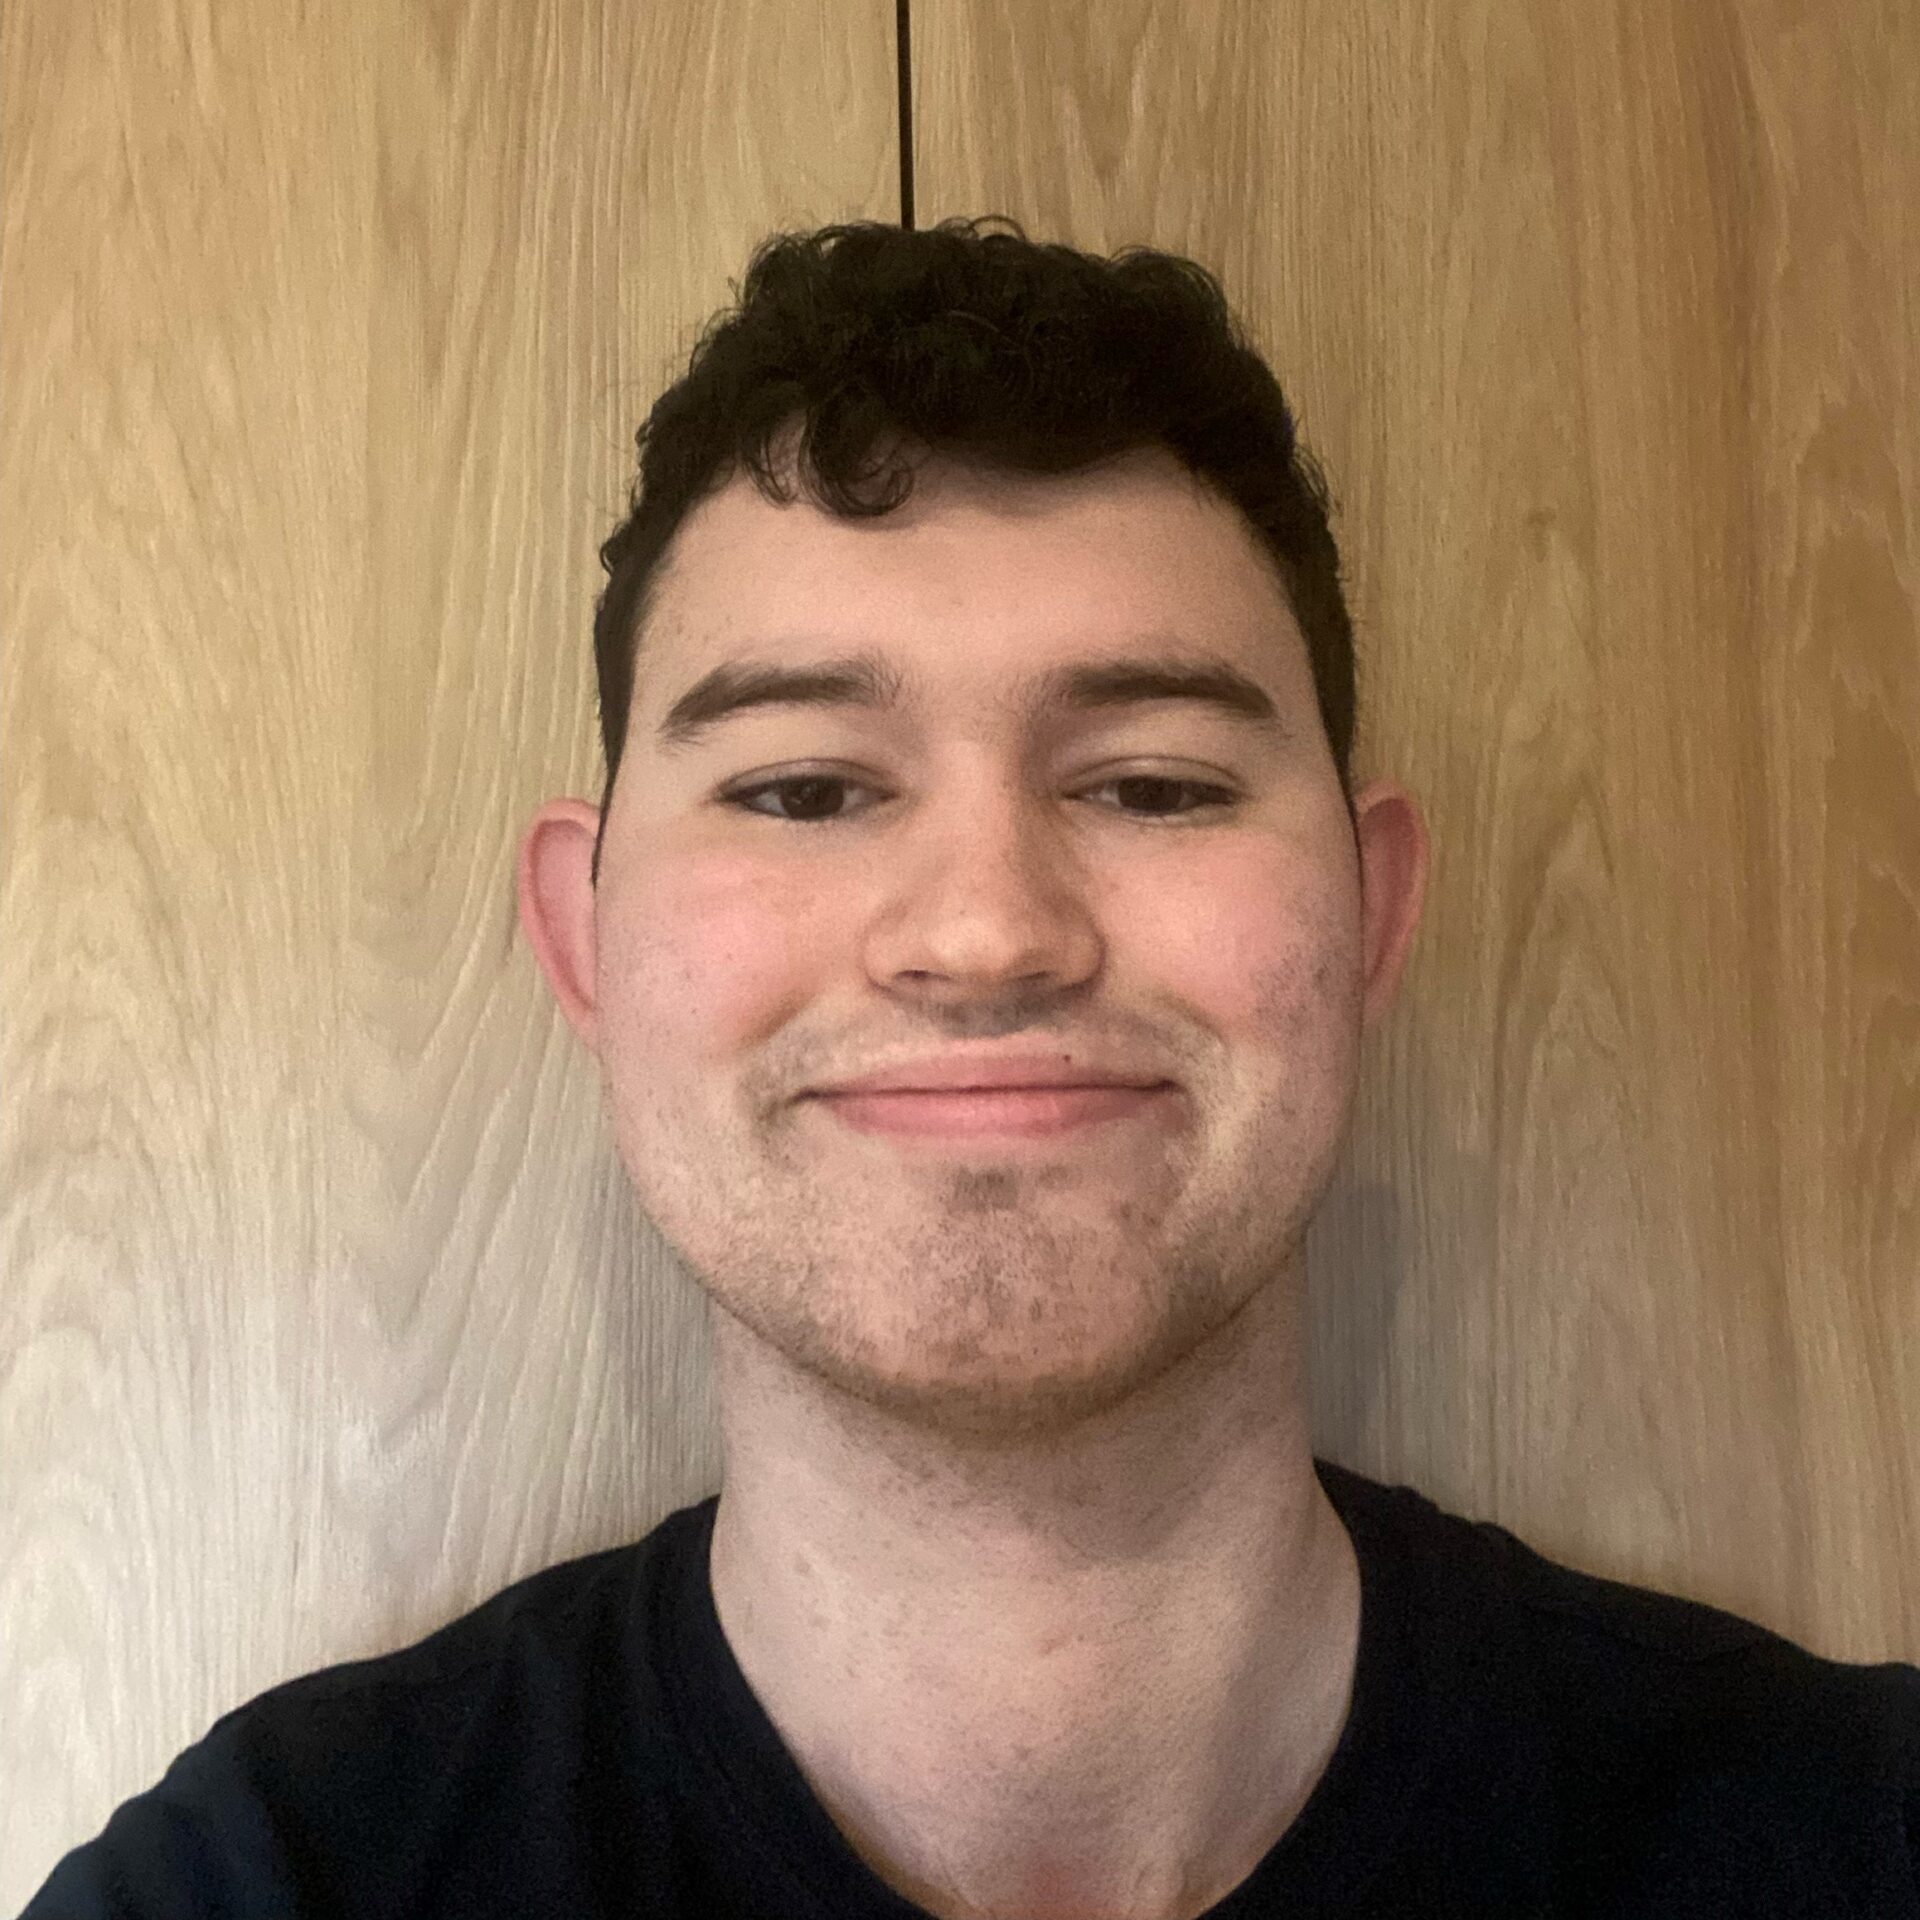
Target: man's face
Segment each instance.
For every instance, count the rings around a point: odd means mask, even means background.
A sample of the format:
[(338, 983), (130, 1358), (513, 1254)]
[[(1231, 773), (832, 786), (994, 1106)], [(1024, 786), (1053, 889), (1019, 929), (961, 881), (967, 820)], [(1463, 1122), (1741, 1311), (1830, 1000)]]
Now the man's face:
[[(570, 1014), (600, 1058), (618, 1147), (646, 1212), (715, 1301), (796, 1367), (920, 1426), (985, 1437), (1033, 1435), (1116, 1404), (1172, 1368), (1284, 1270), (1334, 1170), (1353, 1100), (1365, 990), (1359, 861), (1298, 628), (1248, 529), (1169, 456), (1143, 452), (1093, 476), (1023, 480), (928, 465), (905, 509), (865, 522), (769, 502), (740, 474), (682, 525), (645, 639), (593, 908), (593, 1005)], [(982, 1043), (1128, 1065), (1177, 1084), (1124, 1118), (1037, 1139), (907, 1140), (857, 1131), (813, 1090), (908, 1058)], [(673, 700), (721, 662), (803, 664), (871, 650), (905, 683), (898, 708), (754, 707), (671, 749), (655, 733)], [(1023, 711), (1021, 692), (1049, 668), (1167, 654), (1228, 662), (1270, 696), (1277, 732), (1193, 702)], [(829, 778), (844, 785), (777, 788), (729, 805), (754, 782)]]

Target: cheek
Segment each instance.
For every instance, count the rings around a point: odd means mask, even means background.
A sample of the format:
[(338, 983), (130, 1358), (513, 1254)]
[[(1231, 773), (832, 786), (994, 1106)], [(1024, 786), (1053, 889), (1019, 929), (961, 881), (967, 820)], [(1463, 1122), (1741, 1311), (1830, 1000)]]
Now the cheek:
[(1356, 934), (1339, 876), (1294, 847), (1273, 843), (1221, 843), (1155, 871), (1149, 884), (1123, 893), (1113, 925), (1125, 928), (1125, 971), (1191, 1007), (1214, 1031), (1281, 1045), (1350, 1011)]
[[(615, 1045), (638, 1056), (731, 1064), (802, 1015), (858, 951), (858, 918), (871, 904), (852, 883), (840, 899), (822, 871), (709, 855), (635, 879), (608, 907), (601, 952), (619, 955), (618, 970), (600, 981), (603, 1016)], [(1217, 1032), (1282, 1045), (1349, 1013), (1357, 967), (1357, 911), (1340, 874), (1295, 845), (1221, 841), (1114, 881), (1097, 907), (1115, 994), (1140, 1004), (1161, 998), (1185, 1005)]]
[(616, 1031), (652, 1057), (729, 1059), (774, 1031), (812, 997), (811, 967), (821, 956), (820, 929), (833, 924), (832, 904), (815, 881), (804, 890), (758, 863), (712, 857), (636, 878), (608, 913), (601, 949), (619, 956), (618, 972), (602, 979), (600, 988), (605, 1016)]

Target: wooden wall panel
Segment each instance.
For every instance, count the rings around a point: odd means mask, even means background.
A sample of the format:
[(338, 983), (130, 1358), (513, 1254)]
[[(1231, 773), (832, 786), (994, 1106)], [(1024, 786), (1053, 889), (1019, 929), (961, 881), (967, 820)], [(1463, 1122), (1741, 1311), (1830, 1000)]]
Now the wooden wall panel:
[(562, 1023), (517, 928), (513, 852), (530, 810), (550, 793), (600, 794), (590, 628), (599, 543), (623, 509), (635, 427), (766, 230), (898, 212), (894, 8), (884, 0), (614, 6), (601, 0), (298, 7), (285, 0), (21, 0), (4, 11), (5, 458), (4, 1288), (0, 1308), (0, 1909), (15, 1911), (54, 1862), (227, 1708), (287, 1675), (403, 1643), (536, 1566), (635, 1535), (719, 1481), (702, 1301), (637, 1214), (603, 1128), (593, 1064)]
[(1063, 10), (1007, 0), (913, 0), (917, 222), (996, 211), (1079, 246), (1165, 245), (1212, 266), (1274, 361), (1333, 480), (1363, 636), (1360, 776), (1393, 775), (1420, 794), (1434, 832), (1434, 878), (1399, 1008), (1370, 1061), (1347, 1163), (1310, 1238), (1316, 1445), (1335, 1458), (1505, 1525), (1572, 1564), (1727, 1605), (1837, 1658), (1920, 1658), (1920, 322), (1920, 11), (1900, 4), (1618, 0), (1567, 8), (1453, 1), (1215, 0)]
[[(591, 1079), (517, 934), (511, 850), (538, 798), (599, 789), (587, 623), (638, 420), (763, 231), (895, 209), (892, 7), (832, 4), (356, 6), (24, 0), (3, 13), (5, 513), (0, 1111), (0, 1907), (228, 1706), (289, 1673), (400, 1643), (534, 1566), (635, 1534), (718, 1483), (701, 1303), (632, 1208)], [(1724, 1603), (1843, 1658), (1920, 1657), (1920, 778), (1915, 516), (1920, 19), (1898, 4), (1536, 7), (1256, 0), (1079, 10), (914, 0), (917, 216), (1011, 210), (1042, 238), (1171, 245), (1215, 266), (1273, 354), (1335, 479), (1364, 639), (1361, 768), (1407, 779), (1436, 828), (1427, 920), (1312, 1250), (1317, 1428), (1324, 1452), (1506, 1524), (1571, 1562)]]

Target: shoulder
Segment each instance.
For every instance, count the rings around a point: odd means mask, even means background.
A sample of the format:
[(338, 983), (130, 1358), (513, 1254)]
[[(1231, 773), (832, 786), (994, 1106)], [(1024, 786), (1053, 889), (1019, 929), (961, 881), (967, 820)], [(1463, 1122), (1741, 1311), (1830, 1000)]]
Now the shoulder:
[[(27, 1913), (29, 1917), (326, 1910), (345, 1900), (359, 1914), (427, 1912), (426, 1875), (445, 1872), (449, 1839), (540, 1828), (559, 1834), (576, 1814), (580, 1777), (618, 1768), (629, 1781), (648, 1773), (650, 1678), (635, 1639), (636, 1615), (647, 1602), (657, 1531), (640, 1542), (563, 1562), (516, 1582), (422, 1639), (389, 1654), (333, 1665), (275, 1685), (223, 1715), (146, 1791), (118, 1807), (98, 1837), (65, 1855)], [(478, 1872), (490, 1873), (488, 1848), (462, 1846)]]
[(1507, 1739), (1529, 1754), (1536, 1774), (1525, 1793), (1564, 1870), (1586, 1885), (1652, 1889), (1659, 1898), (1713, 1901), (1749, 1886), (1800, 1890), (1817, 1902), (1868, 1898), (1870, 1912), (1920, 1916), (1920, 1666), (1902, 1662), (1856, 1663), (1826, 1658), (1751, 1619), (1700, 1601), (1583, 1571), (1548, 1557), (1503, 1527), (1446, 1512), (1411, 1489), (1392, 1489), (1389, 1510), (1416, 1563), (1423, 1633), (1442, 1644), (1433, 1659), (1462, 1743)]
[(1411, 1485), (1380, 1483), (1326, 1460), (1315, 1464), (1344, 1521), (1358, 1525), (1408, 1573), (1416, 1612), (1465, 1607), (1462, 1626), (1489, 1613), (1500, 1620), (1502, 1633), (1550, 1644), (1580, 1672), (1610, 1663), (1711, 1670), (1726, 1659), (1777, 1665), (1784, 1676), (1819, 1683), (1849, 1675), (1876, 1674), (1897, 1702), (1905, 1699), (1909, 1681), (1920, 1669), (1904, 1663), (1863, 1666), (1821, 1657), (1751, 1618), (1671, 1592), (1595, 1574), (1549, 1557), (1498, 1523), (1450, 1511)]
[(341, 1781), (371, 1780), (404, 1764), (409, 1747), (426, 1740), (443, 1757), (466, 1741), (486, 1736), (492, 1723), (507, 1714), (525, 1724), (577, 1713), (593, 1668), (623, 1658), (622, 1636), (644, 1580), (645, 1542), (564, 1561), (515, 1582), (416, 1642), (379, 1656), (338, 1663), (275, 1685), (215, 1721), (201, 1745), (288, 1790), (308, 1777), (294, 1772), (312, 1757), (327, 1756)]
[(569, 1559), (524, 1576), (418, 1640), (384, 1654), (330, 1665), (281, 1683), (250, 1700), (231, 1717), (387, 1705), (407, 1694), (426, 1699), (477, 1680), (503, 1663), (536, 1665), (573, 1654), (620, 1626), (644, 1577), (653, 1538)]
[(1806, 1735), (1825, 1727), (1830, 1736), (1899, 1751), (1920, 1737), (1920, 1667), (1900, 1662), (1865, 1664), (1827, 1658), (1748, 1617), (1696, 1599), (1599, 1575), (1550, 1558), (1503, 1526), (1446, 1512), (1424, 1496), (1402, 1488), (1408, 1532), (1423, 1547), (1430, 1598), (1464, 1608), (1507, 1650), (1544, 1703), (1576, 1699), (1590, 1724), (1624, 1718), (1638, 1729), (1708, 1716), (1728, 1727)]

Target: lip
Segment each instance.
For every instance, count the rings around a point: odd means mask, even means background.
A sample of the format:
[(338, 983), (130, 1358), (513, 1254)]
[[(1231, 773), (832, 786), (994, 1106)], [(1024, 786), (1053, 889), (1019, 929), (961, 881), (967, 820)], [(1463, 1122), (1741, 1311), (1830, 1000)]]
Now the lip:
[(1015, 1090), (1059, 1092), (1097, 1088), (1150, 1089), (1172, 1084), (1149, 1071), (1117, 1069), (1074, 1059), (1070, 1053), (1061, 1052), (994, 1056), (956, 1052), (910, 1061), (865, 1076), (809, 1091), (823, 1097), (890, 1093), (948, 1093)]
[(898, 1090), (823, 1093), (821, 1100), (839, 1121), (861, 1133), (950, 1141), (991, 1139), (997, 1146), (1017, 1140), (1044, 1140), (1139, 1116), (1158, 1107), (1169, 1085), (1143, 1087), (1106, 1083), (1071, 1087), (1022, 1086), (964, 1090)]

